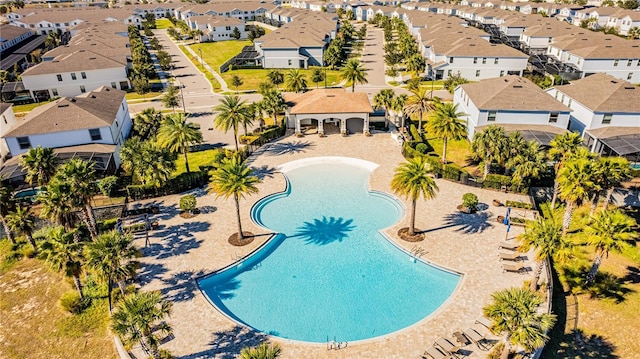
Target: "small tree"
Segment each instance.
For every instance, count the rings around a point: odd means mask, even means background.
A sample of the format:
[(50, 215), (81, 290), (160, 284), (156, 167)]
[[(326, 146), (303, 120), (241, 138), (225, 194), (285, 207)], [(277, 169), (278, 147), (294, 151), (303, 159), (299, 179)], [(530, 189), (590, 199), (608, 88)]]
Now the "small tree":
[(316, 84), (316, 88), (318, 88), (318, 83), (324, 81), (325, 79), (324, 73), (322, 69), (320, 68), (314, 68), (312, 72), (312, 74), (311, 78), (312, 82)]
[(162, 50), (158, 50), (156, 56), (158, 63), (161, 68), (161, 69), (166, 71), (171, 69), (172, 67), (172, 62), (171, 55), (166, 51)]
[(471, 211), (475, 211), (479, 202), (478, 199), (477, 195), (476, 195), (472, 193), (466, 193), (462, 196), (463, 206), (463, 207)]
[(137, 77), (133, 79), (132, 78), (131, 82), (135, 92), (141, 95), (145, 94), (149, 92), (151, 88), (148, 78)]
[(186, 195), (180, 198), (179, 206), (182, 211), (187, 212), (193, 213), (193, 212), (196, 208), (197, 204), (197, 200), (195, 196), (191, 194), (190, 195)]
[(238, 91), (238, 87), (242, 85), (243, 84), (243, 80), (237, 75), (233, 75), (231, 81), (231, 85), (235, 87), (235, 91), (237, 92)]
[(457, 74), (453, 74), (448, 77), (444, 82), (444, 87), (449, 93), (453, 94), (454, 91), (457, 86), (460, 85), (468, 83), (469, 81), (460, 74), (460, 72), (455, 73)]
[(241, 34), (238, 28), (236, 27), (235, 26), (232, 32), (231, 36), (237, 40), (239, 40), (241, 38)]
[(173, 84), (169, 84), (166, 89), (166, 92), (162, 98), (162, 102), (165, 107), (174, 109), (173, 110), (174, 113), (175, 111), (175, 107), (179, 105), (180, 105), (180, 103), (178, 91), (179, 91)]

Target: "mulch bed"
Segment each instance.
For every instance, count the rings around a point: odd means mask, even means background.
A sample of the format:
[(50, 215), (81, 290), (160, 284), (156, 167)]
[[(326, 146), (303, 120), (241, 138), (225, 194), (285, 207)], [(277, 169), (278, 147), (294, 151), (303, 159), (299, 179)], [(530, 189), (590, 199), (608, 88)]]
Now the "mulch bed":
[(179, 214), (181, 218), (185, 219), (189, 219), (194, 217), (197, 216), (197, 213), (186, 212), (182, 212)]
[(240, 246), (244, 246), (250, 244), (255, 239), (255, 235), (251, 232), (243, 231), (244, 240), (241, 240), (240, 237), (237, 232), (231, 235), (228, 240), (229, 244), (240, 247)]
[(424, 233), (420, 233), (420, 231), (416, 230), (416, 232), (413, 236), (409, 234), (409, 227), (403, 227), (405, 228), (401, 228), (398, 232), (398, 236), (403, 240), (409, 242), (417, 242), (421, 241), (425, 239), (425, 235)]

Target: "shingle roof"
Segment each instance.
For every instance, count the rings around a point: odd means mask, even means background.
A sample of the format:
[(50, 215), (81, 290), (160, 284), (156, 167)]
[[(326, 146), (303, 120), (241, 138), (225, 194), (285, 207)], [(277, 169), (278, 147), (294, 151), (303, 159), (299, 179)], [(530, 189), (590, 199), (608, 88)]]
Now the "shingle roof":
[(73, 98), (64, 97), (48, 104), (37, 107), (5, 134), (3, 137), (12, 137), (51, 133), (104, 127), (112, 125), (125, 95), (124, 91), (102, 86), (96, 90)]
[[(556, 86), (557, 90), (567, 95), (584, 106), (595, 112), (617, 112), (640, 113), (640, 88), (626, 81), (614, 77), (604, 73), (597, 73), (579, 80), (575, 81), (568, 85)], [(640, 118), (638, 122), (640, 127)]]
[(569, 112), (572, 110), (557, 100), (552, 98), (536, 85), (528, 79), (513, 75), (505, 76), (483, 80), (477, 83), (464, 84), (462, 87), (465, 92), (478, 109), (489, 110), (507, 110), (540, 111)]
[(77, 71), (75, 72), (101, 69), (116, 68), (124, 68), (126, 66), (126, 62), (117, 61), (94, 51), (84, 50), (76, 50), (70, 53), (56, 57), (53, 61), (44, 61), (34, 66), (27, 69), (22, 75), (25, 76), (68, 72)]
[(2, 24), (0, 27), (0, 42), (10, 41), (26, 33), (30, 32), (30, 30), (25, 28), (7, 24)]
[(0, 102), (0, 114), (2, 114), (6, 112), (13, 104), (10, 103)]
[(285, 101), (291, 104), (289, 114), (313, 114), (336, 113), (371, 113), (373, 110), (366, 93), (359, 93), (347, 92), (343, 89), (315, 89), (302, 94), (285, 94)]

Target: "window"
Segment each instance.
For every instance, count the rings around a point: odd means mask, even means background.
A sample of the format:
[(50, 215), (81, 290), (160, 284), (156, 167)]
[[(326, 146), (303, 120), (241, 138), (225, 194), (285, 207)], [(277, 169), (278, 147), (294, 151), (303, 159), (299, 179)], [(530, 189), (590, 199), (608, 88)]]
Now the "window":
[(498, 64), (499, 62), (499, 58), (495, 58), (494, 60), (494, 64)]
[(504, 76), (504, 70), (503, 70), (501, 71), (500, 72), (500, 77)]
[(454, 62), (454, 58), (452, 57), (449, 58), (449, 63), (453, 63)]
[(495, 111), (490, 111), (488, 112), (487, 121), (490, 122), (494, 122), (496, 120), (497, 112)]
[(76, 80), (77, 78), (76, 74), (75, 73), (71, 73), (71, 76), (72, 80)]
[(633, 76), (633, 73), (632, 72), (628, 74), (627, 79), (628, 80), (632, 80)]
[(613, 66), (616, 67), (618, 66), (619, 60), (615, 59), (617, 60), (614, 60), (614, 62)]
[(632, 66), (632, 61), (630, 58), (627, 63), (628, 68), (630, 66)]
[(6, 117), (3, 115), (2, 117), (4, 124), (8, 124)]
[(570, 98), (568, 101), (567, 106), (570, 107), (571, 107), (572, 103), (572, 99)]
[(289, 59), (288, 61), (288, 65), (291, 66), (292, 64), (292, 60)]
[(98, 141), (102, 139), (102, 137), (99, 129), (89, 129), (89, 134), (91, 138), (92, 141)]
[(478, 58), (476, 57), (473, 58), (473, 63), (476, 64), (477, 64)]
[(57, 76), (57, 80), (60, 82), (64, 81), (62, 79), (62, 75), (60, 74), (55, 75)]
[(487, 62), (487, 58), (483, 58), (482, 60), (482, 64), (486, 64)]
[(559, 114), (557, 113), (550, 113), (549, 118), (549, 123), (556, 123), (558, 119)]
[(478, 77), (480, 77), (480, 70), (476, 70), (475, 76)]
[(18, 143), (20, 149), (27, 149), (31, 148), (29, 137), (17, 137), (16, 139)]
[(82, 79), (86, 79), (87, 77), (85, 72), (81, 72), (81, 75)]
[(81, 85), (80, 88), (81, 93), (85, 93), (86, 91), (86, 89), (84, 85)]
[(448, 77), (452, 75), (452, 70), (448, 70), (447, 73), (447, 75)]
[(610, 124), (612, 119), (612, 114), (610, 113), (606, 113), (603, 115), (602, 124)]
[(115, 89), (117, 88), (116, 83), (115, 82), (111, 82), (111, 87)]
[(57, 89), (55, 88), (53, 88), (52, 91), (53, 96), (57, 96), (59, 95)]

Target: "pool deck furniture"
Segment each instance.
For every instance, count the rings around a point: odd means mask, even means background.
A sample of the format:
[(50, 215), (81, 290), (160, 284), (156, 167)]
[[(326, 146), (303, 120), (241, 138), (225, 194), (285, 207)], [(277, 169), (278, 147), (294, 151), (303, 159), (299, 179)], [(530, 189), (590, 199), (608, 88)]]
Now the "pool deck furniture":
[(509, 251), (503, 250), (498, 253), (501, 260), (505, 260), (518, 261), (522, 260), (521, 255), (522, 257), (522, 253), (517, 251)]
[(451, 356), (455, 358), (459, 358), (459, 351), (462, 347), (453, 343), (449, 340), (445, 338), (440, 338), (435, 342), (434, 346), (437, 346), (445, 352)]
[(473, 326), (465, 330), (463, 334), (470, 340), (480, 349), (486, 351), (491, 348), (491, 342), (488, 340), (486, 335), (481, 333), (486, 333), (489, 331), (485, 328), (475, 323)]
[(502, 260), (501, 265), (504, 273), (505, 272), (509, 272), (526, 273), (527, 271), (523, 263), (515, 263), (503, 261)]
[(505, 249), (512, 250), (516, 250), (520, 245), (518, 242), (514, 241), (504, 241), (499, 244), (499, 249)]
[(436, 347), (432, 346), (433, 347), (428, 348), (423, 355), (423, 358), (438, 359), (448, 359), (452, 358), (452, 356), (444, 352)]
[(457, 331), (453, 333), (453, 337), (455, 338), (457, 343), (461, 345), (459, 346), (465, 346), (469, 344), (469, 341), (466, 336), (464, 336), (462, 332), (458, 331)]
[(493, 322), (489, 319), (483, 316), (481, 316), (476, 319), (475, 323), (480, 324), (489, 329), (493, 324)]

